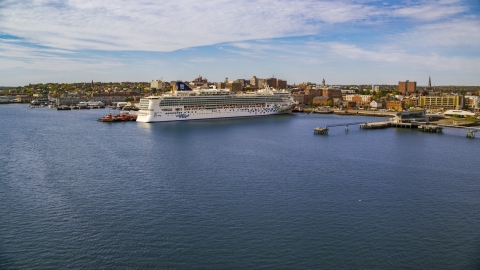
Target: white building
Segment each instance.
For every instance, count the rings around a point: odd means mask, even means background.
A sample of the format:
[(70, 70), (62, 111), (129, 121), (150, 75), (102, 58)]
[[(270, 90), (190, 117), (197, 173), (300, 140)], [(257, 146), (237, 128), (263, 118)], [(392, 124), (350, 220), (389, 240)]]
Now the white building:
[(163, 82), (160, 80), (153, 80), (152, 79), (150, 88), (155, 89), (162, 89), (163, 87)]
[[(361, 97), (361, 102), (370, 102), (372, 98), (372, 95), (364, 95), (352, 94), (354, 95), (350, 94), (346, 94), (348, 95), (345, 95), (345, 100), (348, 101), (353, 101), (353, 98), (356, 97)], [(358, 100), (357, 101), (358, 103)]]
[(465, 104), (468, 105), (469, 108), (477, 110), (479, 109), (480, 97), (478, 96), (465, 96)]
[(342, 94), (355, 94), (355, 90), (349, 90), (343, 89), (341, 90)]
[(377, 100), (374, 100), (370, 102), (370, 107), (372, 108), (379, 109), (383, 108), (383, 105), (381, 101)]
[(475, 116), (475, 114), (467, 111), (459, 110), (449, 110), (444, 113), (445, 116), (451, 116), (458, 115), (459, 117), (474, 116)]

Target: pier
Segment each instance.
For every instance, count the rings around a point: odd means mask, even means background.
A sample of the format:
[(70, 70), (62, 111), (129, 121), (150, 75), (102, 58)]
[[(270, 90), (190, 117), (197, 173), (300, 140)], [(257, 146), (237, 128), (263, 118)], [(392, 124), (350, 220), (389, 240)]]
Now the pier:
[(324, 135), (328, 134), (328, 130), (330, 130), (326, 127), (322, 128), (323, 127), (316, 127), (318, 128), (314, 128), (314, 134), (317, 134)]
[(359, 125), (360, 127), (360, 129), (381, 129), (385, 128), (390, 127), (392, 123), (389, 121), (384, 121), (382, 122), (377, 122), (363, 123)]
[(327, 125), (328, 126), (314, 128), (314, 134), (328, 135), (329, 127), (345, 126), (345, 131), (348, 132), (348, 126), (358, 124), (361, 129), (381, 129), (390, 127), (403, 128), (415, 128), (422, 132), (433, 133), (442, 133), (444, 128), (468, 129), (466, 136), (468, 138), (475, 138), (475, 132), (479, 132), (480, 128), (466, 127), (461, 126), (439, 125), (432, 125), (426, 122), (417, 122), (413, 121), (409, 123), (405, 123), (393, 121), (384, 121), (380, 122), (373, 122), (347, 123)]
[(443, 129), (443, 127), (435, 125), (420, 125), (419, 127), (418, 125), (418, 130), (424, 132), (437, 133), (441, 133)]

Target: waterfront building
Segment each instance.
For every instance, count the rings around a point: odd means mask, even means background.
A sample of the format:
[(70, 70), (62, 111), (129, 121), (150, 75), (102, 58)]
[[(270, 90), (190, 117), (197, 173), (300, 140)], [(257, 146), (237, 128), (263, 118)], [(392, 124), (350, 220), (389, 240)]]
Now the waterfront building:
[(396, 123), (409, 123), (413, 121), (422, 122), (426, 121), (427, 117), (426, 114), (426, 110), (413, 110), (411, 111), (399, 112), (395, 114), (394, 120), (392, 120)]
[(323, 96), (318, 96), (313, 98), (313, 105), (316, 106), (322, 106), (327, 105), (328, 101), (332, 100), (331, 99), (327, 97)]
[(471, 112), (460, 110), (449, 110), (444, 113), (445, 116), (454, 116), (465, 117), (469, 116), (474, 117), (475, 115), (476, 114)]
[(394, 101), (387, 101), (386, 104), (386, 109), (391, 110), (397, 111), (402, 110), (404, 109), (405, 105), (403, 101), (396, 100)]
[(457, 95), (449, 95), (447, 96), (420, 96), (418, 99), (418, 106), (427, 109), (441, 109), (445, 110), (454, 109), (460, 109), (462, 108), (464, 103), (463, 96)]
[(355, 101), (357, 105), (357, 107), (363, 107), (361, 108), (369, 107), (369, 104), (372, 100), (372, 96), (370, 95), (355, 95), (352, 97), (352, 101)]
[(299, 93), (301, 94), (292, 94), (292, 99), (300, 105), (308, 105), (311, 101), (313, 104), (313, 98), (316, 96), (307, 94)]
[(345, 96), (345, 100), (348, 101), (353, 101), (363, 103), (368, 103), (372, 101), (372, 95), (365, 95), (353, 94), (348, 94), (346, 95)]
[(333, 100), (335, 98), (342, 98), (342, 91), (340, 89), (332, 88), (326, 88), (322, 89), (322, 96), (327, 97)]
[(357, 107), (357, 106), (356, 102), (352, 101), (346, 101), (346, 103), (344, 101), (344, 105), (346, 104), (347, 108), (353, 108)]
[(479, 110), (480, 106), (480, 97), (478, 96), (468, 95), (470, 96), (465, 96), (465, 104), (469, 109), (478, 110)]
[(379, 100), (372, 100), (369, 105), (370, 105), (371, 108), (375, 109), (379, 109), (383, 108), (383, 105), (381, 101)]

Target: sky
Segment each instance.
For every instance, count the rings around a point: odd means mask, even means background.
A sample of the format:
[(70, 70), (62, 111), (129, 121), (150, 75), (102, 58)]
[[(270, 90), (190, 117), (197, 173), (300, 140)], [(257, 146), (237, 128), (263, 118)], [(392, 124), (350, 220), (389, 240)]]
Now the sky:
[(119, 82), (146, 82), (157, 79), (168, 81), (179, 80), (190, 81), (200, 76), (214, 82), (227, 80), (273, 77), (286, 80), (289, 85), (307, 82), (320, 83), (323, 78), (328, 85), (367, 84), (396, 84), (400, 81), (416, 81), (419, 86), (427, 85), (429, 75), (433, 85), (480, 85), (480, 0), (420, 0), (392, 1), (357, 0), (140, 0), (0, 0), (0, 86), (22, 86), (30, 83)]

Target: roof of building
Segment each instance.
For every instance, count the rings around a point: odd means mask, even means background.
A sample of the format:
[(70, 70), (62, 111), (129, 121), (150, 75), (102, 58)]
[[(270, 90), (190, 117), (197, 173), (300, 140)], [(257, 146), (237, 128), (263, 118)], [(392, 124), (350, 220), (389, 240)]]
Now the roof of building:
[(451, 115), (468, 116), (475, 116), (475, 114), (471, 112), (460, 110), (449, 110), (445, 112), (444, 111), (444, 115)]

